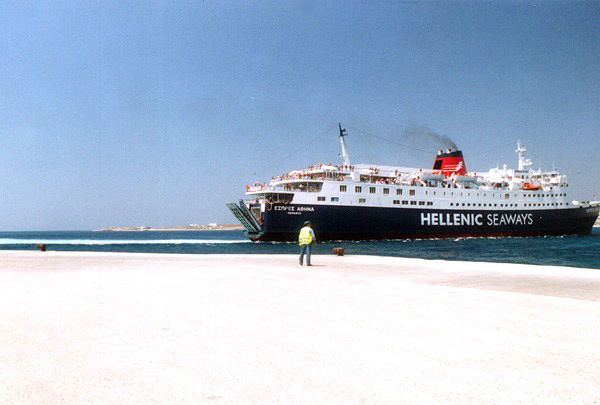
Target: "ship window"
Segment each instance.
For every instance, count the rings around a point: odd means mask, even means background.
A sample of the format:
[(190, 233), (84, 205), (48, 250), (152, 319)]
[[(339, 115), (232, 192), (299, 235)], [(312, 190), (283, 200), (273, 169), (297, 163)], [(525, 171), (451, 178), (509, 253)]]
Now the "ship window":
[(376, 192), (376, 188), (374, 187), (370, 187), (369, 189), (369, 193), (374, 194)]
[(453, 203), (451, 201), (450, 206), (453, 206)]
[(402, 189), (398, 188), (397, 190), (396, 188), (396, 194), (398, 195), (402, 195)]
[(359, 198), (359, 203), (366, 203), (366, 198)]
[(478, 206), (481, 206), (481, 203), (479, 203)]
[(505, 194), (505, 199), (509, 199), (510, 195), (509, 197), (509, 194)]
[(389, 195), (389, 188), (383, 188), (383, 194), (385, 195)]
[(407, 200), (403, 200), (402, 203), (403, 205), (407, 205), (408, 203), (408, 201)]
[(416, 201), (412, 201), (411, 200), (410, 205), (415, 205), (418, 203)]
[(360, 186), (355, 186), (355, 192), (357, 193), (361, 193), (362, 191), (362, 187)]
[(428, 207), (429, 206), (433, 205), (433, 202), (429, 201), (427, 203)]
[(345, 185), (340, 185), (340, 192), (346, 192), (347, 190), (347, 186)]
[(415, 194), (415, 190), (410, 190), (409, 193), (410, 196), (414, 196)]
[(443, 160), (441, 159), (439, 159), (435, 161), (434, 165), (433, 170), (440, 170), (442, 166)]
[(339, 197), (331, 197), (331, 201), (334, 202), (335, 202), (339, 201)]
[(494, 207), (497, 207), (497, 204), (494, 204)]
[(425, 202), (423, 201), (419, 201), (419, 205), (425, 205)]
[(393, 204), (397, 204), (396, 205), (400, 204), (400, 200), (393, 200)]
[(319, 196), (318, 198), (317, 196), (317, 201), (324, 201), (327, 199), (323, 196)]
[(471, 206), (471, 204), (469, 203), (467, 203), (467, 206)]
[(465, 203), (462, 203), (462, 206), (465, 206)]

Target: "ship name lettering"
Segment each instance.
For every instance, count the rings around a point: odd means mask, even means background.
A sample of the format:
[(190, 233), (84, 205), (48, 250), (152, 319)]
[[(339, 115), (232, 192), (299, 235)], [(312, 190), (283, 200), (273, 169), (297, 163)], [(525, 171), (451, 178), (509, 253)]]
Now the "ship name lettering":
[(483, 225), (483, 214), (465, 213), (427, 213), (421, 213), (421, 225), (444, 226), (478, 225), (479, 226)]
[(295, 211), (295, 206), (284, 205), (274, 206), (274, 210), (279, 211)]
[(277, 211), (298, 212), (306, 212), (311, 211), (309, 212), (314, 212), (314, 207), (297, 206), (289, 205), (277, 205), (279, 206), (274, 206), (273, 209)]
[(525, 214), (500, 214), (497, 213), (493, 214), (487, 214), (487, 225), (492, 226), (515, 225), (533, 225), (533, 216), (531, 213)]
[(483, 226), (484, 222), (488, 226), (523, 225), (532, 225), (534, 221), (532, 213), (522, 214), (518, 213), (508, 214), (501, 214), (499, 213), (489, 214), (484, 218), (484, 214), (466, 213), (421, 213), (421, 225), (436, 226)]

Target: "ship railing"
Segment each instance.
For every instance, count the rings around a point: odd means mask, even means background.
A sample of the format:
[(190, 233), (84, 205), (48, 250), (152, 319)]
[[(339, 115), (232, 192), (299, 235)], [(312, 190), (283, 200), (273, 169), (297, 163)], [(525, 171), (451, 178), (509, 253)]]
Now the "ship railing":
[(263, 191), (267, 189), (267, 185), (265, 184), (261, 184), (257, 185), (251, 185), (253, 186), (247, 185), (246, 187), (246, 191), (249, 192), (254, 192)]
[(273, 176), (270, 181), (271, 184), (281, 182), (295, 180), (335, 180), (342, 181), (346, 175), (350, 175), (355, 169), (353, 165), (345, 165), (335, 166), (330, 164), (328, 165), (318, 164), (320, 165), (310, 165), (307, 169), (291, 171), (292, 172), (285, 173), (279, 176)]
[(273, 185), (289, 182), (299, 182), (308, 180), (319, 181), (324, 181), (328, 180), (333, 181), (344, 181), (345, 177), (344, 174), (338, 173), (333, 174), (327, 173), (318, 173), (316, 174), (308, 174), (288, 176), (281, 176), (275, 177), (271, 179), (270, 184)]

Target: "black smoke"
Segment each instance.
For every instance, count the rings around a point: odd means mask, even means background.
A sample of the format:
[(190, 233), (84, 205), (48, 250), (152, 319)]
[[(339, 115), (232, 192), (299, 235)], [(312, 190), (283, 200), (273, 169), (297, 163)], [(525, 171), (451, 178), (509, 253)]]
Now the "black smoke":
[(417, 146), (417, 145), (424, 148), (428, 148), (443, 149), (450, 148), (454, 150), (458, 149), (457, 145), (452, 139), (447, 136), (439, 134), (432, 130), (426, 125), (413, 123), (408, 126), (401, 132), (401, 136), (404, 142)]

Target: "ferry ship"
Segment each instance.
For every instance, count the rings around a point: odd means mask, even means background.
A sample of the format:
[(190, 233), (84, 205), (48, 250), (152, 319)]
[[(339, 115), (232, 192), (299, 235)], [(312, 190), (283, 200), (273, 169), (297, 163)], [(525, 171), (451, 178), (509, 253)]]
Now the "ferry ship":
[(578, 201), (573, 199), (566, 176), (556, 171), (533, 170), (531, 160), (525, 157), (526, 148), (517, 142), (518, 169), (493, 168), (486, 172), (468, 172), (462, 151), (449, 149), (438, 151), (432, 168), (428, 169), (362, 164), (351, 165), (345, 139), (348, 133), (339, 124), (342, 161), (340, 165), (313, 165), (272, 178), (268, 184), (255, 184), (246, 186), (247, 200), (226, 205), (244, 227), (246, 235), (253, 241), (295, 241), (305, 221), (310, 221), (318, 240), (365, 240), (427, 238), (536, 236), (548, 235), (589, 234), (599, 214), (600, 201)]

